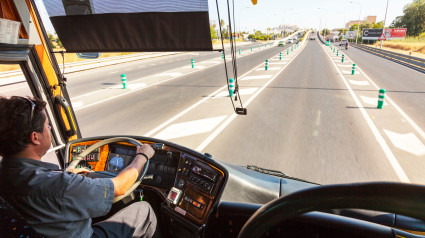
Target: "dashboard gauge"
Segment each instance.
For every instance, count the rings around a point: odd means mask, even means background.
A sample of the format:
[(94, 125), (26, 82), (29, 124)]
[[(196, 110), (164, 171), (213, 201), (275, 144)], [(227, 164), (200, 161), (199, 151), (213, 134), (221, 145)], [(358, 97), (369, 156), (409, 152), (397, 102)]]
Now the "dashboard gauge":
[(116, 154), (116, 156), (112, 158), (109, 162), (109, 170), (112, 171), (118, 171), (122, 170), (122, 169), (124, 165), (124, 160), (120, 155)]

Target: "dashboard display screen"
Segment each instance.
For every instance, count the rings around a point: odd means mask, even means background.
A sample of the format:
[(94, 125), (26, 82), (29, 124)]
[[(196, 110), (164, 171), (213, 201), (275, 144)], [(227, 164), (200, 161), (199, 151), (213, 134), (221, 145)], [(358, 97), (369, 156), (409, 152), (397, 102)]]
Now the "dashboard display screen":
[(107, 165), (105, 169), (107, 171), (117, 173), (121, 172), (127, 165), (131, 163), (136, 154), (136, 150), (132, 148), (124, 147), (111, 146), (110, 152), (108, 158)]

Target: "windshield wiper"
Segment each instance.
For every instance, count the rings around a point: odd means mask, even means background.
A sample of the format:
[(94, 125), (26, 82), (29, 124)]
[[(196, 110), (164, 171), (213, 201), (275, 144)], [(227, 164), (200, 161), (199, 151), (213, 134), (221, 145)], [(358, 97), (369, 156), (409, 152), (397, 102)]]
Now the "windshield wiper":
[[(278, 177), (295, 180), (309, 183), (316, 184), (318, 183), (315, 183), (301, 179), (289, 176), (284, 173), (280, 171), (268, 169), (263, 168), (253, 165), (247, 165), (246, 167), (247, 169), (262, 173)], [(245, 167), (244, 165), (243, 167)]]

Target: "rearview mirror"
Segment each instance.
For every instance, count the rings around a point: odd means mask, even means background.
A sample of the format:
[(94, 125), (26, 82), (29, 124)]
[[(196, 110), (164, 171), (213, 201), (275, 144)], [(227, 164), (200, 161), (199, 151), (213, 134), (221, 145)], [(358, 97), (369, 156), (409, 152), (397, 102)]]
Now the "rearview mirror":
[(86, 59), (95, 59), (100, 57), (100, 53), (76, 53), (79, 58)]

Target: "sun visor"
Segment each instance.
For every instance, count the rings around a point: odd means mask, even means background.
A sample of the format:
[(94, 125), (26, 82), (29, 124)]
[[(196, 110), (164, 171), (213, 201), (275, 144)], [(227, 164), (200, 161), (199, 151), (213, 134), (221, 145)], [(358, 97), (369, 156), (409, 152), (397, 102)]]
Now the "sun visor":
[(212, 51), (212, 45), (209, 25), (208, 0), (43, 0), (51, 21), (56, 32), (67, 52), (130, 52), (151, 51), (155, 52), (162, 51)]

